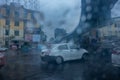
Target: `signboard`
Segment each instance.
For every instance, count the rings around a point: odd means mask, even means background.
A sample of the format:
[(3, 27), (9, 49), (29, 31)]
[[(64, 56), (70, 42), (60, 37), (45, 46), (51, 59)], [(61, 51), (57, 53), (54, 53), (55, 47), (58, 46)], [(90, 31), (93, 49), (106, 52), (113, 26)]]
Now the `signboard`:
[(40, 42), (40, 34), (34, 34), (32, 38), (32, 41), (35, 42)]
[(41, 30), (41, 28), (28, 27), (25, 28), (25, 33), (36, 34), (40, 34)]
[(25, 33), (33, 33), (33, 27), (26, 27), (25, 29)]
[(32, 41), (32, 35), (30, 34), (25, 34), (25, 40), (28, 41)]
[(41, 30), (41, 28), (34, 28), (34, 29), (33, 33), (36, 34), (40, 34)]

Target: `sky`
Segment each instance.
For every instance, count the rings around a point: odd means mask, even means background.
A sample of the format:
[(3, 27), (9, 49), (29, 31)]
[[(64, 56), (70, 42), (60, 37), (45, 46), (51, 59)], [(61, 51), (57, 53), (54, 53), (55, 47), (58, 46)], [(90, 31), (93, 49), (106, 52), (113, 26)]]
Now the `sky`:
[[(45, 0), (39, 0), (40, 2), (40, 6), (41, 6), (40, 10), (43, 11), (46, 17), (46, 21), (45, 24), (50, 23), (48, 22), (52, 23), (51, 26), (50, 26), (45, 25), (47, 26), (43, 29), (46, 31), (46, 34), (53, 35), (54, 35), (53, 32), (56, 27), (67, 29), (65, 30), (69, 33), (73, 31), (75, 29), (79, 22), (79, 20), (81, 13), (81, 0), (51, 0), (53, 1)], [(119, 17), (120, 15), (120, 0), (119, 0), (111, 10), (111, 14), (112, 18), (115, 17)], [(65, 24), (62, 25), (58, 24), (61, 21), (65, 21)], [(50, 29), (52, 32), (53, 33), (49, 33)], [(66, 15), (65, 13), (66, 11)]]
[(45, 14), (45, 26), (44, 30), (46, 33), (47, 34), (54, 36), (54, 29), (57, 28), (61, 28), (65, 29), (68, 33), (72, 32), (76, 27), (78, 25), (80, 16), (81, 8), (80, 10), (81, 2), (80, 0), (52, 0), (51, 2), (48, 0), (40, 0), (40, 4), (41, 4), (40, 10)]
[(118, 0), (118, 1), (115, 5), (111, 11), (112, 15), (112, 17), (120, 17), (120, 0)]
[[(38, 10), (42, 12), (43, 13), (44, 13), (45, 18), (44, 22), (40, 23), (44, 25), (43, 29), (46, 34), (47, 34), (48, 38), (53, 37), (54, 35), (54, 29), (57, 28), (63, 28), (69, 33), (73, 31), (76, 27), (78, 25), (81, 12), (81, 0), (38, 0), (37, 5), (39, 6)], [(116, 17), (120, 16), (120, 0), (119, 0), (112, 10), (111, 9), (112, 15), (112, 17)], [(0, 3), (3, 3), (3, 0), (0, 0)], [(22, 0), (21, 0), (21, 4), (23, 4)], [(16, 1), (18, 0), (13, 0)]]

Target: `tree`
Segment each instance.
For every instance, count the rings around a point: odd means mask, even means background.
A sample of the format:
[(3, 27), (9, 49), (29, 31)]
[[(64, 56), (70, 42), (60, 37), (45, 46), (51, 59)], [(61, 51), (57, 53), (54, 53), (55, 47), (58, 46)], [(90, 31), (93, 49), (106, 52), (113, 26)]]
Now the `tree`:
[[(81, 0), (81, 5), (82, 3), (81, 10), (81, 16), (80, 21), (78, 26), (81, 30), (82, 32), (78, 34), (81, 35), (82, 33), (86, 33), (86, 32), (91, 30), (97, 27), (99, 26), (97, 25), (104, 25), (109, 22), (110, 19), (111, 21), (111, 10), (112, 8), (118, 0)], [(89, 8), (87, 11), (86, 8)]]
[(62, 39), (62, 37), (66, 36), (67, 34), (66, 30), (64, 29), (56, 28), (54, 32), (55, 39), (58, 41)]
[(52, 36), (49, 40), (50, 43), (54, 43), (54, 41), (55, 41), (53, 37)]

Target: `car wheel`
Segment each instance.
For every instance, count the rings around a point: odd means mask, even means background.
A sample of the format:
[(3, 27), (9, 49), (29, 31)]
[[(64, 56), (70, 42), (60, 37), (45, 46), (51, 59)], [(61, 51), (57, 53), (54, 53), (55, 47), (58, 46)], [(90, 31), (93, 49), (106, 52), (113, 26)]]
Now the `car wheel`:
[(63, 58), (61, 57), (56, 57), (56, 63), (59, 64), (63, 63)]
[(43, 60), (42, 58), (41, 60), (41, 64), (48, 64), (48, 62)]
[(88, 53), (84, 53), (82, 57), (83, 62), (84, 61), (87, 61), (89, 57), (89, 54)]
[(46, 64), (48, 62), (46, 62), (42, 60), (41, 59), (41, 64)]

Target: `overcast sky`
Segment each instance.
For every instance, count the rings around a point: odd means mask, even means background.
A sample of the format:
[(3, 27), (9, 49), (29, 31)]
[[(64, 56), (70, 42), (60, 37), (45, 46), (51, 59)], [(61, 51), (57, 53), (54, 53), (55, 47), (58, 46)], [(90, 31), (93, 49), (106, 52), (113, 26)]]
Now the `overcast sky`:
[[(40, 11), (41, 9), (44, 13), (46, 18), (46, 25), (48, 22), (53, 24), (50, 25), (52, 26), (48, 26), (44, 27), (47, 29), (45, 29), (48, 33), (46, 34), (48, 34), (50, 29), (53, 31), (53, 29), (55, 29), (57, 27), (61, 28), (65, 28), (66, 29), (68, 33), (73, 31), (78, 24), (80, 16), (81, 8), (80, 9), (81, 5), (81, 0), (51, 0), (53, 1), (45, 0), (40, 0), (40, 7), (41, 5)], [(119, 0), (116, 5), (115, 5), (111, 11), (112, 13), (112, 17), (116, 17), (120, 16), (120, 0)], [(59, 25), (60, 21), (65, 21), (65, 24), (60, 25), (60, 23)], [(52, 35), (54, 34), (52, 33), (51, 33)]]
[(118, 0), (118, 1), (115, 5), (113, 9), (111, 10), (112, 14), (112, 17), (120, 17), (120, 0)]
[[(46, 33), (46, 34), (53, 35), (55, 34), (53, 33), (55, 28), (62, 28), (66, 29), (68, 33), (73, 31), (77, 25), (79, 21), (81, 9), (80, 8), (81, 4), (80, 2), (82, 1), (78, 0), (53, 0), (50, 2), (47, 1), (49, 0), (40, 0), (40, 5), (41, 5), (40, 9), (43, 13), (44, 11), (45, 17), (45, 25), (46, 27), (44, 29)], [(50, 29), (51, 31), (53, 32), (49, 33)]]

